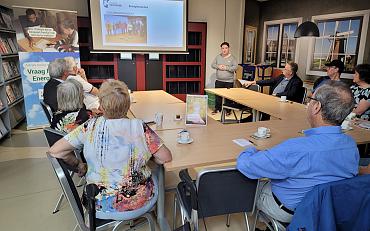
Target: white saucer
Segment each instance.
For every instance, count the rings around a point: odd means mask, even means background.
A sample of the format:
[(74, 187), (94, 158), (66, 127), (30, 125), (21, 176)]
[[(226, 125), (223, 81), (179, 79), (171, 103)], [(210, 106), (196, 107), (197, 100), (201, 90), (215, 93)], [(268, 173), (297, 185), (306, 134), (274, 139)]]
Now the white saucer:
[(288, 102), (288, 100), (282, 100), (280, 99), (277, 101), (282, 102)]
[(178, 118), (173, 119), (176, 121), (181, 121), (182, 119), (183, 118), (176, 119)]
[(264, 136), (261, 136), (257, 133), (259, 132), (255, 132), (253, 135), (256, 137), (261, 138), (269, 138), (271, 136), (270, 133), (268, 133)]
[(348, 131), (353, 130), (353, 127), (347, 127), (346, 129), (342, 128), (340, 129), (343, 131)]
[(193, 142), (193, 138), (188, 138), (190, 139), (186, 141), (182, 141), (179, 137), (177, 140), (178, 143), (183, 144), (189, 144)]

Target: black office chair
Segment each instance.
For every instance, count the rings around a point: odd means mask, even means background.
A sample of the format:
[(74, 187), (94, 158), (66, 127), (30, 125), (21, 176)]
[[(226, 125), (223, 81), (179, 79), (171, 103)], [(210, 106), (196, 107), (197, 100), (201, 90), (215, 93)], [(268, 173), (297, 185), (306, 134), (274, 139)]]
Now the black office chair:
[[(181, 181), (177, 186), (174, 204), (174, 218), (173, 223), (175, 229), (176, 221), (177, 204), (180, 206), (182, 220), (182, 224), (189, 222), (194, 226), (194, 230), (199, 231), (198, 218), (203, 218), (220, 215), (226, 215), (243, 212), (246, 224), (248, 230), (250, 230), (247, 213), (254, 213), (256, 192), (258, 185), (258, 180), (248, 179), (232, 166), (227, 168), (219, 169), (204, 169), (199, 173), (196, 181), (193, 181), (189, 175), (187, 169), (180, 171), (179, 176)], [(226, 223), (229, 225), (229, 215)]]
[[(73, 180), (69, 173), (70, 166), (67, 165), (63, 160), (59, 159), (53, 157), (48, 154), (48, 158), (51, 164), (66, 197), (69, 203), (77, 222), (75, 229), (79, 226), (82, 231), (105, 230), (113, 227), (113, 230), (115, 230), (125, 221), (121, 220), (117, 221), (108, 219), (99, 219), (95, 217), (95, 197), (98, 193), (97, 186), (94, 184), (90, 184), (86, 186), (86, 198), (87, 202), (86, 205), (87, 212), (89, 216), (89, 227), (85, 223), (85, 216), (83, 208), (83, 205), (73, 181)], [(155, 223), (152, 216), (149, 211), (137, 217), (137, 218), (142, 217), (146, 218), (149, 223), (149, 227), (151, 231), (155, 231)]]
[[(249, 107), (230, 101), (231, 102), (227, 102), (222, 105), (221, 118), (221, 122), (224, 123), (236, 123), (234, 122), (241, 123), (239, 122), (243, 121), (243, 115), (253, 114), (252, 113), (252, 109)], [(235, 120), (226, 120), (225, 116), (226, 110), (231, 110), (234, 116)], [(246, 89), (258, 92), (261, 92), (261, 87), (258, 85), (251, 85)], [(240, 117), (238, 118), (237, 114), (236, 116), (236, 111), (239, 111), (240, 113)]]
[(43, 109), (44, 112), (49, 122), (50, 125), (51, 123), (51, 122), (53, 115), (51, 108), (51, 107), (42, 100), (40, 100), (40, 104)]

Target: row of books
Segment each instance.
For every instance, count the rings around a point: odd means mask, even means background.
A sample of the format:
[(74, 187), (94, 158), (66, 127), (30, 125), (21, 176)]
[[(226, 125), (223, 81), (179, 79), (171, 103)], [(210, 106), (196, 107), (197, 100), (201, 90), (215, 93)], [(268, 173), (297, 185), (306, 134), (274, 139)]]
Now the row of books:
[(3, 69), (3, 76), (5, 81), (12, 78), (16, 76), (19, 76), (20, 74), (18, 67), (18, 63), (14, 61), (3, 61), (2, 65)]
[(12, 22), (11, 16), (10, 15), (3, 12), (1, 12), (0, 15), (0, 27), (9, 29), (13, 30), (14, 28)]
[(2, 101), (1, 100), (0, 98), (0, 112), (4, 107), (4, 105)]
[(22, 93), (21, 90), (17, 84), (10, 84), (6, 86), (6, 91), (8, 103), (9, 104), (13, 103), (13, 102), (22, 97)]
[(1, 138), (7, 134), (8, 133), (8, 129), (6, 128), (4, 123), (0, 117), (0, 138)]
[(17, 53), (18, 51), (17, 47), (17, 43), (15, 39), (10, 37), (1, 36), (0, 39), (0, 53), (2, 54), (6, 54)]
[(25, 115), (23, 104), (18, 104), (16, 105), (10, 109), (9, 117), (10, 121), (11, 127), (13, 127), (26, 116)]

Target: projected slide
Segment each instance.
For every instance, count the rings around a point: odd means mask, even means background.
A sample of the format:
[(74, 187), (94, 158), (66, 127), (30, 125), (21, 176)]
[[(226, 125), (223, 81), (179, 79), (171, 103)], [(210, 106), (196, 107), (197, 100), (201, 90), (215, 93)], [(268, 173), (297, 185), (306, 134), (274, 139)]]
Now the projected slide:
[(142, 43), (147, 44), (147, 29), (146, 16), (136, 16), (114, 15), (104, 15), (104, 21), (105, 27), (104, 40), (107, 43), (131, 43), (135, 44), (138, 43)]
[[(159, 50), (163, 49), (182, 50), (186, 49), (185, 31), (186, 29), (186, 1), (160, 0), (101, 0), (98, 2), (91, 0), (92, 5), (91, 10), (93, 29), (94, 48), (101, 49), (140, 50)], [(94, 7), (94, 2), (98, 3), (99, 15)]]

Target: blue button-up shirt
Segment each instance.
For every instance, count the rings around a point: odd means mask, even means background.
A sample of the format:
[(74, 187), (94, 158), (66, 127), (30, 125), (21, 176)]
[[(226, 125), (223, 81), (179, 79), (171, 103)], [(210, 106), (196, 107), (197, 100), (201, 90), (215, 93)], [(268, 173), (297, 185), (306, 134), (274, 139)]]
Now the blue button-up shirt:
[(340, 126), (325, 126), (309, 129), (304, 132), (305, 137), (292, 138), (268, 150), (260, 151), (253, 147), (244, 150), (239, 156), (237, 162), (237, 169), (249, 178), (254, 179), (266, 177), (271, 179), (272, 191), (286, 207), (293, 210), (303, 198), (307, 192), (311, 190), (315, 185), (350, 178), (358, 174), (359, 155), (356, 143), (350, 136), (342, 133)]

